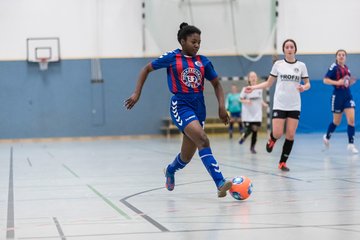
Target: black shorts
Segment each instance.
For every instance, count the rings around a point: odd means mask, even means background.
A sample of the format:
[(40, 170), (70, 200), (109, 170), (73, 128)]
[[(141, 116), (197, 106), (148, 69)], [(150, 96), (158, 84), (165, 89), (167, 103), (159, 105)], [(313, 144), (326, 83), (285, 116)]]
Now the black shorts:
[(276, 118), (284, 119), (289, 118), (298, 119), (299, 121), (300, 117), (300, 111), (291, 111), (277, 110), (273, 110), (272, 113), (272, 117), (273, 119)]
[(261, 122), (243, 122), (245, 126), (246, 127), (250, 127), (254, 125), (254, 126), (261, 127)]

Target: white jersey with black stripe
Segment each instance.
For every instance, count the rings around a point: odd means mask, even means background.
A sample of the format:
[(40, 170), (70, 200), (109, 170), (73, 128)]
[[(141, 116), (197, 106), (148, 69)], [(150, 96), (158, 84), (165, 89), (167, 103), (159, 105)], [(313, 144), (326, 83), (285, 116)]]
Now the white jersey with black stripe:
[(306, 66), (303, 62), (295, 60), (297, 61), (290, 63), (283, 59), (275, 62), (270, 73), (270, 75), (277, 78), (274, 96), (273, 105), (273, 109), (288, 111), (301, 111), (301, 102), (300, 93), (296, 87), (301, 83), (301, 79), (308, 78), (308, 72)]

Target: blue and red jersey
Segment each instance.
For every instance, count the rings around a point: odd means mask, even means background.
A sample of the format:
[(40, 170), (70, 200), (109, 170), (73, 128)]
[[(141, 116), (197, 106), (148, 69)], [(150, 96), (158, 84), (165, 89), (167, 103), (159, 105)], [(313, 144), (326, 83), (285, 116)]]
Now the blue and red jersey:
[[(325, 76), (327, 78), (337, 81), (345, 77), (345, 76), (349, 76), (350, 78), (351, 74), (350, 71), (346, 65), (342, 66), (338, 65), (337, 63), (333, 63), (329, 68)], [(334, 86), (334, 90), (338, 90), (347, 89), (349, 89), (344, 86)]]
[(168, 52), (156, 59), (151, 62), (153, 70), (156, 70), (162, 68), (167, 68), (167, 78), (169, 90), (174, 94), (179, 93), (185, 94), (188, 93), (198, 93), (203, 92), (204, 88), (204, 79), (210, 80), (210, 81), (214, 79), (218, 76), (211, 63), (209, 59), (201, 55), (197, 55), (193, 57), (189, 56), (185, 56), (180, 49), (176, 49), (176, 50)]

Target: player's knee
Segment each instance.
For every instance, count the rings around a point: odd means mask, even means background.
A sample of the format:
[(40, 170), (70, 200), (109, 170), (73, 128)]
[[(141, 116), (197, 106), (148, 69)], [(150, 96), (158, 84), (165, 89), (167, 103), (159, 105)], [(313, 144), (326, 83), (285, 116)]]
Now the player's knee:
[(283, 133), (284, 132), (272, 132), (273, 137), (276, 139), (280, 139), (282, 137)]
[(348, 125), (353, 126), (355, 125), (355, 123), (354, 119), (349, 119), (348, 121)]
[(337, 119), (333, 119), (333, 124), (337, 126), (340, 124), (341, 120), (341, 118), (339, 119), (335, 118)]
[(198, 144), (197, 144), (199, 148), (209, 147), (210, 143), (209, 145), (209, 140), (205, 132), (203, 132), (202, 134), (201, 132), (199, 139)]
[(286, 139), (290, 140), (294, 140), (295, 136), (295, 134), (293, 134), (289, 133), (291, 134), (286, 134)]

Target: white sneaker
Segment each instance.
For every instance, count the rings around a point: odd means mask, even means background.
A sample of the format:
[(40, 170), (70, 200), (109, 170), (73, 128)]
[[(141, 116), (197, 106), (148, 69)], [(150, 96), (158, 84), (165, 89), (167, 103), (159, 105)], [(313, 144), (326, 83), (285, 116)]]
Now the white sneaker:
[(347, 148), (348, 150), (349, 151), (354, 154), (358, 154), (359, 152), (356, 148), (354, 144), (348, 144)]
[(323, 137), (323, 142), (326, 148), (329, 148), (329, 143), (330, 145), (329, 139), (326, 138), (326, 134), (324, 134)]

